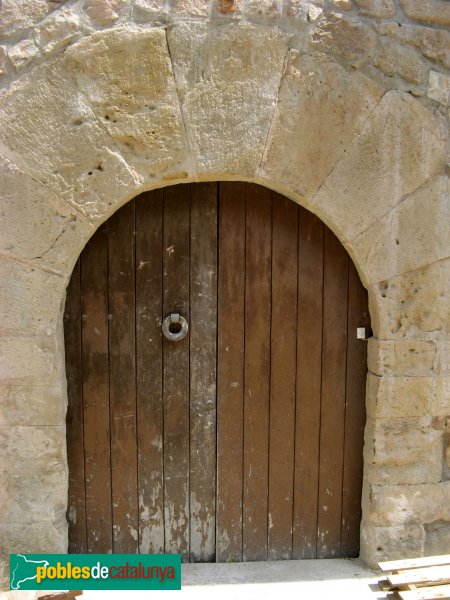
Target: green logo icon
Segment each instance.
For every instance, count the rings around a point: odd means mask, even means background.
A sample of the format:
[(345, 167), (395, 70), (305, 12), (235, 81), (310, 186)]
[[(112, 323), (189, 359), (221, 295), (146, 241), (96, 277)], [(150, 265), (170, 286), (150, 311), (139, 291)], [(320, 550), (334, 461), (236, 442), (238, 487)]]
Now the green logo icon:
[(108, 554), (10, 554), (10, 590), (17, 590), (147, 590), (181, 590), (181, 555), (177, 554), (164, 555)]

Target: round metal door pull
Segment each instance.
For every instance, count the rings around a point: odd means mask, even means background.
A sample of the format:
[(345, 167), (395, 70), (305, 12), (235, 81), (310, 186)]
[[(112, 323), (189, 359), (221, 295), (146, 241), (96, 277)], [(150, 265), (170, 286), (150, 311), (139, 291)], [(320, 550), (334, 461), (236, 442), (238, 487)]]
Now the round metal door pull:
[(162, 329), (164, 336), (168, 339), (172, 341), (179, 341), (186, 337), (189, 328), (188, 323), (185, 318), (177, 313), (172, 313), (164, 319), (162, 325)]

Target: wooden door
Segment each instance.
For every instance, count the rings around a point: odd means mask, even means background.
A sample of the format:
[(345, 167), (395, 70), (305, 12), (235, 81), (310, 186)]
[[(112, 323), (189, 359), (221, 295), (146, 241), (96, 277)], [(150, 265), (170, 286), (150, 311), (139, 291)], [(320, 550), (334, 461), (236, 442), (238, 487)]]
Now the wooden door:
[[(90, 240), (76, 265), (68, 289), (65, 314), (65, 338), (69, 404), (67, 418), (69, 477), (69, 552), (160, 553), (180, 552), (186, 561), (230, 561), (351, 556), (358, 556), (361, 491), (366, 363), (366, 342), (356, 339), (356, 328), (369, 325), (366, 293), (343, 246), (317, 218), (288, 199), (254, 184), (228, 182), (181, 185), (144, 193), (118, 211)], [(162, 322), (170, 314), (181, 314), (189, 323), (189, 334), (177, 342), (162, 335)]]

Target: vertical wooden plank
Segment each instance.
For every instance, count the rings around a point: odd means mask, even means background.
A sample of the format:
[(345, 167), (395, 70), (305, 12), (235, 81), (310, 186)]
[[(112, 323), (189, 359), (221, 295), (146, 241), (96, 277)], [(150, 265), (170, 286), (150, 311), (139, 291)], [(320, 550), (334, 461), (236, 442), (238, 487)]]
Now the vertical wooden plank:
[(217, 183), (200, 183), (191, 186), (190, 321), (190, 562), (207, 562), (215, 559), (216, 428), (216, 347), (217, 325)]
[(367, 342), (356, 338), (356, 327), (370, 327), (367, 293), (360, 280), (354, 264), (349, 258), (348, 334), (347, 339), (347, 368), (346, 391), (344, 456), (342, 522), (341, 545), (341, 556), (348, 557), (357, 557), (359, 553), (359, 539), (361, 515), (361, 501), (363, 470), (363, 446), (364, 428), (366, 416), (365, 407), (365, 394), (367, 367)]
[(109, 275), (108, 280), (109, 302), (110, 403), (111, 407), (111, 454), (112, 476), (113, 530), (113, 547), (115, 553), (136, 553), (138, 549), (137, 449), (136, 428), (136, 376), (135, 353), (135, 256), (134, 233), (134, 202), (129, 202), (109, 219), (108, 240)]
[(243, 560), (267, 560), (268, 465), (270, 364), (271, 253), (272, 221), (272, 192), (266, 188), (248, 184), (246, 188), (246, 253), (245, 330), (244, 447), (243, 488)]
[(347, 327), (348, 260), (348, 256), (344, 248), (330, 230), (326, 229), (324, 251), (324, 285), (322, 375), (319, 494), (318, 503), (318, 539), (317, 558), (339, 557), (340, 551), (344, 429)]
[(67, 289), (67, 293), (64, 316), (64, 332), (68, 403), (66, 420), (67, 442), (67, 457), (69, 468), (68, 507), (67, 514), (69, 533), (69, 553), (86, 553), (85, 477), (84, 468), (84, 442), (83, 419), (81, 336), (81, 301), (80, 278), (80, 259), (75, 266)]
[(292, 558), (293, 484), (294, 470), (294, 440), (296, 365), (297, 312), (298, 208), (291, 200), (274, 193), (273, 200), (272, 300), (271, 335), (270, 435), (269, 458), (269, 522), (268, 555), (271, 559)]
[(138, 476), (139, 520), (139, 552), (144, 553), (164, 553), (163, 449), (162, 357), (162, 244), (163, 190), (155, 190), (141, 195), (135, 199), (136, 221), (136, 389), (137, 411)]
[(318, 490), (321, 381), (323, 271), (323, 245), (324, 227), (321, 221), (307, 210), (300, 208), (299, 217), (299, 257), (298, 304), (297, 373), (295, 455), (293, 559), (315, 558), (317, 547), (317, 512)]
[(107, 282), (108, 260), (108, 226), (104, 225), (96, 233), (86, 246), (81, 257), (82, 320), (83, 390), (84, 429), (87, 540), (87, 551), (94, 553), (107, 553), (113, 551), (112, 534), (111, 480), (110, 457), (110, 422), (109, 389), (108, 326), (108, 297)]
[[(189, 336), (178, 342), (163, 339), (163, 390), (164, 412), (164, 451), (165, 553), (180, 553), (184, 561), (189, 560)], [(164, 189), (163, 276), (163, 318), (174, 312), (179, 313), (189, 321), (189, 285), (190, 189), (189, 185), (179, 185)]]
[(221, 562), (242, 560), (242, 520), (243, 434), (243, 385), (244, 363), (244, 298), (245, 276), (245, 184), (230, 182), (224, 182), (219, 185), (219, 268), (218, 291), (218, 366), (217, 395), (217, 507), (216, 561)]

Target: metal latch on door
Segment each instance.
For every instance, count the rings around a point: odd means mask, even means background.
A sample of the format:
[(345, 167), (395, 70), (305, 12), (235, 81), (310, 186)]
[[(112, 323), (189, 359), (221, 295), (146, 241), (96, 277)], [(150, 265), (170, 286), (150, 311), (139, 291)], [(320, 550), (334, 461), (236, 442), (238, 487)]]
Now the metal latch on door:
[(178, 313), (172, 313), (165, 318), (162, 324), (162, 330), (164, 335), (168, 340), (173, 341), (179, 341), (186, 337), (189, 327), (187, 320)]

